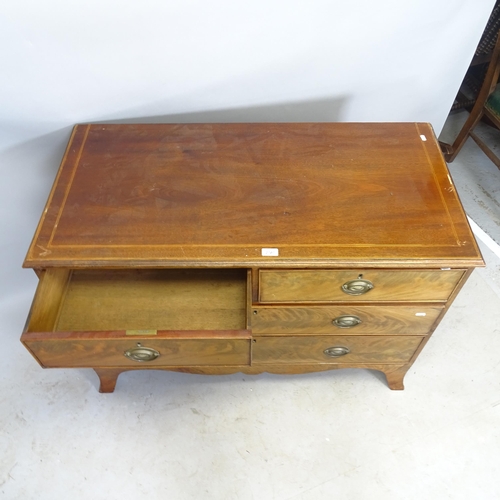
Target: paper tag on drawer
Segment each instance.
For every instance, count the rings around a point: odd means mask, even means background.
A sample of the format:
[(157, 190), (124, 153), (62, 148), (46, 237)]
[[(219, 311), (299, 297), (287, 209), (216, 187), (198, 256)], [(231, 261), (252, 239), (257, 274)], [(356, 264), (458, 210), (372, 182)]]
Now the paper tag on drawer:
[(262, 248), (261, 251), (261, 255), (264, 256), (279, 256), (279, 249), (277, 248)]
[(126, 335), (135, 336), (140, 336), (157, 335), (157, 330), (126, 330)]

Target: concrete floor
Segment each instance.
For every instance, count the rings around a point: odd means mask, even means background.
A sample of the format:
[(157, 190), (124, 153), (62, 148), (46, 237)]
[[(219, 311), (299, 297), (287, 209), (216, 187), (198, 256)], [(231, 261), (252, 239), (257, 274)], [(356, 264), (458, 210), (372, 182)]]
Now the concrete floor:
[[(364, 370), (349, 370), (297, 376), (239, 375), (210, 377), (164, 372), (131, 372), (120, 375), (115, 394), (103, 396), (97, 392), (97, 378), (91, 370), (42, 370), (18, 341), (37, 281), (32, 272), (19, 269), (49, 186), (42, 179), (28, 180), (24, 165), (42, 162), (47, 170), (52, 157), (33, 142), (8, 152), (9, 171), (21, 172), (28, 193), (18, 200), (11, 183), (2, 195), (10, 200), (3, 232), (10, 237), (2, 247), (5, 265), (0, 306), (1, 317), (2, 361), (0, 365), (0, 498), (10, 499), (64, 500), (73, 499), (118, 499), (317, 500), (337, 498), (344, 500), (500, 499), (500, 289), (496, 280), (500, 274), (500, 257), (482, 244), (488, 268), (475, 271), (405, 380), (406, 391), (389, 391), (381, 374)], [(490, 169), (478, 152), (456, 159), (451, 168), (460, 193), (470, 189), (473, 198), (482, 191), (466, 176), (477, 175), (478, 163)], [(490, 209), (472, 217), (492, 238), (498, 234), (489, 221)], [(464, 199), (468, 212), (476, 209)]]

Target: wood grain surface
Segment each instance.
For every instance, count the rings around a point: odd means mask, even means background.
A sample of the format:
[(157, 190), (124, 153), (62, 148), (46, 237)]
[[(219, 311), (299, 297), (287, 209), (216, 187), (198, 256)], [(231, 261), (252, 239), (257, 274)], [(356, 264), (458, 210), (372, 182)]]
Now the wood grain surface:
[[(355, 336), (326, 335), (322, 336), (259, 337), (254, 339), (252, 346), (252, 362), (256, 364), (266, 363), (273, 364), (287, 363), (291, 364), (310, 363), (331, 364), (358, 363), (404, 363), (409, 361), (421, 342), (423, 337)], [(349, 354), (334, 358), (325, 355), (324, 350), (332, 347), (346, 347), (350, 350)]]
[[(345, 306), (289, 307), (253, 307), (252, 324), (252, 332), (259, 335), (264, 334), (336, 334), (363, 335), (369, 334), (408, 335), (427, 334), (443, 310), (444, 306), (406, 306), (402, 305), (392, 306), (367, 306), (343, 305)], [(362, 322), (350, 328), (340, 328), (333, 321), (344, 316), (355, 316)]]
[(157, 330), (225, 330), (246, 329), (248, 321), (247, 317), (250, 302), (246, 271), (229, 269), (213, 270), (206, 269), (188, 270), (75, 270), (55, 269), (49, 269), (41, 276), (26, 329), (31, 332), (74, 331)]
[[(221, 124), (79, 125), (75, 129), (25, 263), (27, 267), (73, 267), (123, 266), (142, 267), (219, 266), (258, 266), (262, 267), (343, 265), (347, 262), (385, 266), (397, 259), (418, 265), (482, 265), (481, 258), (432, 130), (428, 124), (394, 123), (267, 123), (263, 124)], [(277, 248), (278, 256), (262, 256), (262, 248)]]
[(72, 273), (70, 270), (53, 268), (47, 270), (40, 275), (39, 281), (26, 326), (27, 330), (38, 331), (52, 331), (57, 320)]
[(210, 270), (206, 269), (190, 270), (171, 270), (74, 270), (55, 329), (61, 331), (79, 331), (149, 329), (162, 330), (226, 330), (242, 329), (246, 328), (247, 304), (247, 291), (246, 270)]
[[(281, 271), (267, 270), (261, 270), (259, 279), (260, 303), (287, 302), (370, 301), (446, 301), (457, 285), (465, 270), (371, 270), (352, 270), (286, 270)], [(355, 280), (360, 277), (373, 283), (373, 289), (361, 295), (349, 295), (342, 291), (342, 285), (351, 280)]]
[[(160, 368), (164, 366), (177, 365), (231, 365), (250, 364), (250, 333), (245, 331), (208, 332), (203, 335), (201, 332), (187, 332), (160, 332), (155, 337), (128, 338), (121, 332), (110, 332), (97, 338), (95, 334), (85, 332), (60, 335), (56, 333), (41, 335), (24, 333), (21, 340), (43, 367), (109, 367), (126, 366), (136, 368), (148, 366)], [(139, 347), (144, 347), (159, 351), (159, 357), (151, 361), (139, 362), (127, 358), (124, 352)]]

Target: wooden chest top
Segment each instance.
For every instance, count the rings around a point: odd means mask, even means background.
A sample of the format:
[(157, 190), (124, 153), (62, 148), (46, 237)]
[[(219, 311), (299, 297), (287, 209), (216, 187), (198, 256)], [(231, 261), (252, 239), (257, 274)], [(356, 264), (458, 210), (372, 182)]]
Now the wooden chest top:
[(194, 124), (76, 125), (53, 188), (24, 265), (28, 267), (249, 267), (336, 267), (351, 265), (378, 267), (482, 266), (480, 254), (430, 125), (419, 123), (387, 123), (369, 124), (347, 123), (263, 123), (259, 124)]

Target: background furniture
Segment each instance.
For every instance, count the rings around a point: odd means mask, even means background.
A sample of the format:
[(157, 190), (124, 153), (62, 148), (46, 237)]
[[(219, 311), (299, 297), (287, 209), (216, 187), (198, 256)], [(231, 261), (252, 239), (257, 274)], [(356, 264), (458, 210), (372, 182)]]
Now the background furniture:
[(497, 0), (492, 11), (468, 69), (458, 93), (452, 106), (451, 112), (466, 109), (470, 110), (474, 104), (478, 95), (488, 68), (500, 28), (500, 0)]
[(441, 147), (444, 153), (446, 161), (452, 162), (461, 149), (469, 135), (493, 162), (500, 170), (500, 159), (495, 153), (473, 130), (483, 117), (486, 117), (493, 126), (500, 129), (500, 87), (498, 84), (498, 79), (500, 72), (500, 37), (497, 37), (497, 41), (494, 48), (485, 78), (474, 105), (467, 120), (452, 145), (441, 143)]
[(486, 118), (488, 123), (496, 128), (500, 128), (500, 86), (498, 86), (498, 79), (500, 71), (500, 4), (497, 2), (463, 83), (452, 108), (452, 112), (462, 108), (470, 108), (470, 115), (452, 144), (440, 143), (446, 160), (451, 163), (460, 151), (466, 140), (470, 136), (493, 162), (500, 169), (500, 159), (494, 151), (475, 133), (474, 129), (482, 118)]

